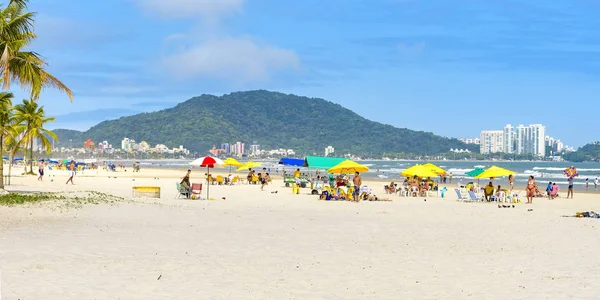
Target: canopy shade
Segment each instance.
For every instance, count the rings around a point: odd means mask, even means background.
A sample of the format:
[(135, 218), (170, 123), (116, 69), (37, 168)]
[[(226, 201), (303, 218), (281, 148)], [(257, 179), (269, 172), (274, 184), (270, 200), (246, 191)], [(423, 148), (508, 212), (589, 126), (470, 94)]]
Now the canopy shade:
[(414, 176), (421, 177), (419, 178), (432, 177), (436, 177), (439, 175), (430, 168), (425, 165), (416, 165), (414, 166), (409, 168), (402, 172), (401, 175), (409, 177)]
[(467, 176), (471, 177), (475, 177), (484, 172), (486, 170), (479, 168), (477, 168), (475, 169), (465, 173)]
[(243, 165), (242, 163), (233, 158), (228, 158), (224, 160), (223, 163), (224, 166), (231, 166), (238, 167)]
[(303, 166), (305, 162), (305, 160), (304, 159), (288, 158), (281, 158), (279, 162), (279, 164), (281, 164), (285, 166)]
[(304, 163), (303, 167), (316, 168), (325, 169), (329, 169), (344, 161), (346, 159), (342, 158), (318, 157), (319, 156), (317, 156), (307, 156)]
[(214, 168), (215, 165), (219, 164), (220, 161), (221, 165), (223, 162), (219, 160), (219, 163), (216, 158), (210, 156), (206, 156), (197, 159), (191, 162), (190, 165), (195, 166), (199, 166), (203, 167)]
[(438, 166), (431, 163), (428, 163), (424, 165), (423, 166), (430, 169), (435, 173), (439, 175), (446, 174), (446, 170), (445, 170)]
[(496, 166), (492, 166), (480, 174), (474, 177), (477, 178), (485, 178), (500, 177), (512, 175), (516, 174), (516, 172), (502, 168)]
[(257, 167), (261, 166), (263, 164), (259, 162), (254, 162), (248, 161), (250, 162), (247, 162), (238, 168), (237, 171), (242, 171)]
[(330, 173), (350, 173), (361, 172), (365, 172), (369, 171), (369, 168), (365, 166), (350, 160), (346, 160), (342, 162), (327, 170)]

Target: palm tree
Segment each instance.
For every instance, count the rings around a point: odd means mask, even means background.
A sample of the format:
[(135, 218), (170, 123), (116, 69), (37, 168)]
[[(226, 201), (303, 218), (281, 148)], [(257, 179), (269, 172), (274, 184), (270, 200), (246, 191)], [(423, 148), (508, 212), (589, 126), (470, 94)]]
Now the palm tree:
[(31, 99), (36, 100), (38, 99), (42, 90), (47, 87), (53, 87), (65, 92), (71, 101), (73, 100), (73, 93), (66, 85), (45, 70), (47, 63), (37, 52), (23, 50), (37, 37), (33, 32), (33, 27), (35, 13), (26, 11), (28, 0), (10, 0), (6, 6), (0, 10), (0, 73), (3, 83), (3, 90), (10, 90), (11, 80), (17, 81), (20, 85), (31, 93)]
[(39, 141), (39, 145), (47, 152), (51, 152), (51, 140), (58, 140), (56, 134), (51, 131), (44, 128), (45, 123), (53, 122), (55, 118), (51, 117), (46, 117), (43, 106), (39, 106), (37, 102), (33, 100), (28, 100), (24, 99), (23, 103), (15, 106), (15, 117), (19, 125), (15, 126), (15, 129), (23, 134), (21, 141), (26, 145), (25, 149), (29, 151), (29, 157), (30, 169), (29, 174), (33, 174), (33, 144), (36, 139)]
[[(7, 139), (14, 138), (16, 134), (15, 125), (16, 118), (13, 113), (12, 98), (14, 97), (12, 93), (8, 93), (0, 92), (0, 156), (4, 157), (4, 152)], [(0, 189), (4, 189), (4, 163), (0, 163), (0, 176), (2, 176), (2, 179), (0, 179)]]

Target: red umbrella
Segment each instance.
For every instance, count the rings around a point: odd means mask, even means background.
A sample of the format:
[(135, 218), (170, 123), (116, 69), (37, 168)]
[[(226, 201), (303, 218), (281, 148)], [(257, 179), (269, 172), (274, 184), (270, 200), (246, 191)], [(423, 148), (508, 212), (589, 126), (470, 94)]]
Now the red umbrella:
[[(213, 157), (209, 156), (205, 156), (207, 157), (199, 158), (197, 159), (192, 162), (191, 165), (198, 165), (201, 167), (207, 167), (207, 175), (209, 174), (209, 170), (210, 168), (214, 168), (215, 164), (217, 164), (216, 160)], [(209, 188), (211, 183), (207, 181), (207, 199), (210, 200), (209, 195)]]

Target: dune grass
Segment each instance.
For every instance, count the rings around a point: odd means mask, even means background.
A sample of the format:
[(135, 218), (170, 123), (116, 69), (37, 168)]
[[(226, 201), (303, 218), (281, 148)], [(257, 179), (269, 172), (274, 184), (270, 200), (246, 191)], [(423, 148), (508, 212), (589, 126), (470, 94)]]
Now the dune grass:
[(31, 194), (19, 193), (0, 194), (0, 205), (5, 206), (10, 206), (39, 203), (51, 201), (63, 201), (81, 205), (85, 204), (89, 204), (112, 203), (116, 201), (124, 200), (123, 198), (108, 194), (94, 191), (84, 191), (86, 192), (68, 193), (35, 193)]

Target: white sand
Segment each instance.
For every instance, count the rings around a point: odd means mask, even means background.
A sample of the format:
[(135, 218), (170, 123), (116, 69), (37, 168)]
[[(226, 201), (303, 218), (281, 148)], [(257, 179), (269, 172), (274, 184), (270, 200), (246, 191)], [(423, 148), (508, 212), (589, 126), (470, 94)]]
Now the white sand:
[[(329, 299), (598, 299), (600, 292), (600, 220), (564, 218), (560, 215), (591, 210), (600, 211), (598, 196), (577, 194), (575, 200), (538, 200), (532, 205), (521, 205), (513, 209), (499, 209), (495, 205), (457, 203), (453, 194), (446, 199), (402, 198), (395, 196), (393, 202), (365, 202), (361, 203), (318, 201), (315, 196), (296, 195), (276, 182), (262, 193), (257, 186), (211, 186), (213, 201), (174, 200), (176, 178), (153, 180), (153, 174), (144, 173), (144, 178), (110, 178), (102, 172), (96, 177), (76, 177), (74, 186), (64, 186), (65, 176), (39, 183), (33, 178), (16, 178), (9, 190), (65, 191), (98, 190), (129, 198), (132, 185), (160, 185), (163, 199), (86, 206), (81, 209), (57, 210), (47, 204), (0, 208), (0, 260), (3, 299)], [(160, 172), (172, 176), (182, 176), (181, 172)]]

